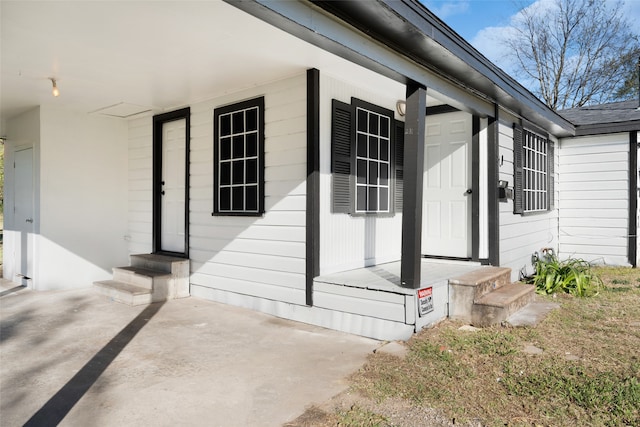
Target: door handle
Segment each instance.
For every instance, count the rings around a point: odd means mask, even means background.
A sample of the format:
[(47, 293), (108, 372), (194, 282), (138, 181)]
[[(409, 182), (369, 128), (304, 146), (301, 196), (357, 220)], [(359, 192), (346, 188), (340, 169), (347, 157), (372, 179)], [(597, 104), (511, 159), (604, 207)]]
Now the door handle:
[(33, 223), (33, 219), (31, 218), (27, 218), (26, 221), (28, 223)]
[(468, 194), (472, 194), (472, 189), (467, 189), (465, 193)]

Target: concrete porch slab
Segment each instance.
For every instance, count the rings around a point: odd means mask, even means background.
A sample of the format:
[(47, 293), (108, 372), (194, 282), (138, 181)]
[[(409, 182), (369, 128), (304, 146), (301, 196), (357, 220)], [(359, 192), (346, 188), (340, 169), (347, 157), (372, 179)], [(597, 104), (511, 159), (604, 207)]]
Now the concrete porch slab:
[(381, 345), (378, 341), (276, 318), (253, 311), (193, 298), (179, 299), (138, 308), (122, 305), (101, 297), (91, 289), (36, 292), (21, 288), (7, 293), (15, 284), (1, 283), (0, 288), (0, 385), (0, 411), (3, 425), (51, 425), (134, 426), (145, 425), (278, 426), (299, 416), (309, 405), (321, 403), (345, 389), (347, 376), (363, 365), (367, 355)]

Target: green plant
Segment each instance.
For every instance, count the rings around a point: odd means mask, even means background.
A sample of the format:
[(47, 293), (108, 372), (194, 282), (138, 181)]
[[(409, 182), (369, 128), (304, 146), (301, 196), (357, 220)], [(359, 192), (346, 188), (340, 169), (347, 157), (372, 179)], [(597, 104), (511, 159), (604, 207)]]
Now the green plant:
[(553, 252), (547, 252), (542, 258), (538, 258), (535, 263), (535, 272), (531, 280), (536, 287), (537, 294), (553, 294), (557, 292), (564, 292), (576, 296), (584, 297), (596, 295), (602, 286), (602, 281), (592, 270), (591, 265), (586, 261), (582, 259), (575, 259), (559, 260)]

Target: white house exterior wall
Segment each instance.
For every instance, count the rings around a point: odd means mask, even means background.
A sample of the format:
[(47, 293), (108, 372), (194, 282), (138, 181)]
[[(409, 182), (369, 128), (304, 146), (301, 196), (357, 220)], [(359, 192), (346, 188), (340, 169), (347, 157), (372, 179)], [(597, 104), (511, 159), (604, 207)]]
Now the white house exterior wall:
[[(28, 141), (34, 149), (34, 203), (36, 210), (34, 217), (35, 230), (34, 241), (32, 287), (39, 290), (89, 287), (93, 281), (109, 279), (112, 266), (126, 264), (127, 197), (127, 125), (124, 121), (78, 113), (45, 106), (26, 114), (27, 122), (20, 117), (9, 121), (11, 134), (18, 140)], [(10, 234), (5, 241), (5, 253), (12, 257)], [(5, 259), (5, 266), (13, 265), (15, 259)], [(10, 268), (5, 274), (14, 281), (13, 272)], [(6, 229), (11, 229), (11, 218), (7, 219)], [(7, 183), (10, 188), (12, 176), (8, 173)], [(38, 129), (39, 135), (35, 135), (33, 129)]]
[(590, 262), (618, 265), (629, 265), (628, 256), (629, 195), (628, 191), (629, 177), (629, 133), (620, 133), (598, 136), (588, 136), (560, 140), (560, 172), (562, 179), (560, 186), (560, 255), (564, 258), (572, 257), (584, 259)]
[[(544, 213), (527, 215), (514, 215), (513, 210), (513, 200), (510, 199), (499, 204), (500, 243), (500, 266), (512, 268), (512, 280), (518, 280), (521, 276), (533, 273), (531, 258), (532, 254), (544, 248), (553, 248), (557, 253), (558, 245), (558, 209)], [(499, 166), (499, 179), (508, 181), (509, 188), (513, 188), (514, 181), (513, 176), (514, 171), (513, 158), (513, 122), (499, 121), (499, 154), (497, 159)], [(558, 152), (556, 148), (554, 157), (555, 169), (556, 194), (554, 194), (556, 208), (558, 197), (557, 189), (558, 177)]]
[(404, 99), (404, 86), (389, 80), (386, 87), (379, 87), (375, 90), (368, 86), (365, 77), (360, 86), (321, 73), (320, 86), (320, 170), (321, 174), (320, 189), (320, 274), (326, 274), (399, 260), (401, 251), (402, 214), (398, 213), (392, 216), (353, 216), (346, 214), (335, 214), (331, 212), (331, 186), (332, 182), (331, 169), (331, 103), (333, 98), (346, 103), (351, 103), (352, 96), (395, 112), (397, 100)]
[[(237, 298), (243, 295), (296, 304), (305, 304), (306, 149), (306, 78), (303, 74), (267, 85), (191, 105), (190, 178), (190, 225), (191, 295), (255, 307), (250, 299)], [(260, 96), (265, 96), (265, 214), (261, 217), (213, 216), (213, 113), (215, 108)], [(131, 121), (129, 150), (130, 160), (129, 221), (130, 253), (150, 252), (152, 235), (152, 195), (151, 191), (152, 161), (152, 117)]]

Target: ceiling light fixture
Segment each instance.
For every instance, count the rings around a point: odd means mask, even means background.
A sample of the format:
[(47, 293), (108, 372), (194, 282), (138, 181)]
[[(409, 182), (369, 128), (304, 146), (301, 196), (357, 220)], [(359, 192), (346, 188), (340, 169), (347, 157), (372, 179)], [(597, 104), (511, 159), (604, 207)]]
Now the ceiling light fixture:
[(52, 94), (54, 97), (58, 97), (60, 94), (60, 92), (57, 86), (57, 83), (55, 78), (48, 78), (51, 80), (52, 84)]

